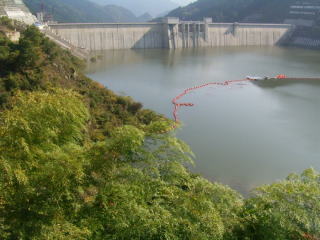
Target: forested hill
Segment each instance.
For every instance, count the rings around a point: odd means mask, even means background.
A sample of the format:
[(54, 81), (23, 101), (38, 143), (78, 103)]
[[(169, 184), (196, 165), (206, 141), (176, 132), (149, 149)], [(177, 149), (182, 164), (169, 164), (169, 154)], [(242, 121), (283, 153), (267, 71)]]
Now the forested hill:
[(290, 4), (296, 2), (292, 0), (225, 0), (199, 0), (185, 7), (178, 8), (170, 12), (168, 16), (180, 17), (181, 19), (190, 20), (201, 20), (205, 17), (212, 17), (214, 22), (241, 22), (243, 21), (248, 22), (252, 21), (257, 22), (278, 23), (282, 23), (287, 16)]
[[(151, 120), (162, 118), (150, 110), (141, 110), (142, 105), (127, 97), (118, 96), (106, 88), (86, 77), (81, 69), (85, 67), (83, 62), (73, 56), (68, 52), (63, 50), (55, 44), (46, 38), (35, 28), (28, 28), (23, 37), (18, 44), (13, 43), (4, 38), (4, 31), (10, 32), (16, 29), (22, 29), (21, 24), (16, 23), (13, 25), (3, 23), (0, 27), (0, 35), (1, 39), (0, 50), (0, 109), (6, 105), (11, 94), (18, 90), (28, 91), (43, 90), (47, 90), (53, 87), (60, 87), (66, 89), (72, 89), (84, 96), (85, 101), (90, 107), (90, 111), (92, 118), (90, 122), (91, 127), (89, 133), (92, 138), (96, 140), (102, 138), (110, 134), (111, 129), (116, 126), (121, 126), (125, 124), (129, 124), (137, 126), (141, 124), (148, 124)], [(11, 20), (1, 20), (6, 23)]]
[(36, 13), (41, 11), (41, 6), (44, 6), (46, 12), (52, 14), (55, 21), (62, 22), (97, 22), (95, 23), (104, 22), (135, 22), (140, 20), (129, 10), (123, 7), (113, 5), (101, 6), (94, 3), (88, 0), (23, 0), (32, 13), (36, 14)]
[(175, 3), (170, 0), (90, 0), (97, 3), (101, 5), (104, 5), (111, 4), (124, 7), (131, 10), (136, 16), (141, 16), (141, 15), (146, 13), (150, 14), (154, 17), (158, 16), (159, 15), (172, 10), (178, 7), (178, 4)]
[[(213, 183), (189, 171), (184, 165), (192, 163), (192, 153), (189, 147), (175, 136), (171, 121), (149, 110), (143, 109), (142, 105), (127, 97), (118, 96), (103, 86), (87, 78), (82, 71), (84, 64), (52, 42), (32, 26), (27, 28), (6, 18), (0, 18), (0, 240), (104, 240), (108, 239), (137, 240), (183, 240), (253, 240), (262, 239), (315, 240), (320, 238), (320, 174), (312, 169), (305, 170), (301, 175), (292, 174), (285, 180), (255, 189), (250, 198), (245, 199), (237, 192), (219, 183)], [(15, 43), (6, 37), (17, 30), (21, 31), (21, 39)]]

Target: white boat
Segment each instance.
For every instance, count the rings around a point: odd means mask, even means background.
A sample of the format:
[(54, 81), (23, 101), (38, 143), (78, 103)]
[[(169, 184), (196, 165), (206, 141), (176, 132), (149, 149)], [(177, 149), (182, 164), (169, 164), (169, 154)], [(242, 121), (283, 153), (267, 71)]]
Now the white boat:
[(271, 79), (269, 77), (265, 76), (266, 77), (254, 76), (246, 76), (246, 79), (251, 80), (259, 81), (260, 80), (264, 80)]

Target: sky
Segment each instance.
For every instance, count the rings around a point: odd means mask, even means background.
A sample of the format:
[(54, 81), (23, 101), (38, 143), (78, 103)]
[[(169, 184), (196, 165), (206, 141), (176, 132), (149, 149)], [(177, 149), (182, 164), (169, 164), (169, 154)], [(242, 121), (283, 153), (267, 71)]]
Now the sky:
[(180, 5), (186, 5), (196, 0), (171, 0), (174, 2)]

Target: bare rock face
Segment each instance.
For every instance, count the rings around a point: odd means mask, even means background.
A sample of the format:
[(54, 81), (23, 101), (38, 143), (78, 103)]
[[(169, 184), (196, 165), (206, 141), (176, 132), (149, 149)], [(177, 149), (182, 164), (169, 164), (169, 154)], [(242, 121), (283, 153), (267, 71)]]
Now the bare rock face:
[(0, 0), (0, 16), (6, 16), (12, 19), (18, 20), (30, 25), (36, 22), (36, 16), (32, 15), (28, 8), (26, 7), (22, 0)]

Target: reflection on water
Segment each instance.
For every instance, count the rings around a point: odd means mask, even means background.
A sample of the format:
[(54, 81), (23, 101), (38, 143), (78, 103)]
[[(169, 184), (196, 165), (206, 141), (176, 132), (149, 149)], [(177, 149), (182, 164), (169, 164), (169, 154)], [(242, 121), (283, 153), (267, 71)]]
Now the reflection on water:
[[(245, 193), (254, 186), (284, 178), (290, 172), (296, 172), (312, 166), (320, 171), (320, 113), (319, 109), (320, 101), (320, 82), (314, 81), (286, 81), (265, 86), (249, 83), (242, 85), (235, 85), (224, 87), (210, 87), (197, 90), (184, 97), (181, 101), (196, 103), (194, 108), (182, 108), (178, 115), (185, 125), (176, 133), (191, 146), (196, 155), (196, 166), (194, 170), (204, 175), (209, 179), (220, 181), (240, 190)], [(209, 82), (241, 79), (248, 75), (273, 76), (279, 74), (284, 74), (295, 77), (320, 77), (320, 52), (297, 49), (273, 48), (219, 48), (215, 49), (192, 49), (172, 51), (168, 50), (112, 51), (103, 53), (103, 60), (89, 65), (87, 74), (92, 78), (104, 84), (116, 92), (132, 96), (147, 107), (171, 117), (172, 110), (171, 99), (187, 88)]]

